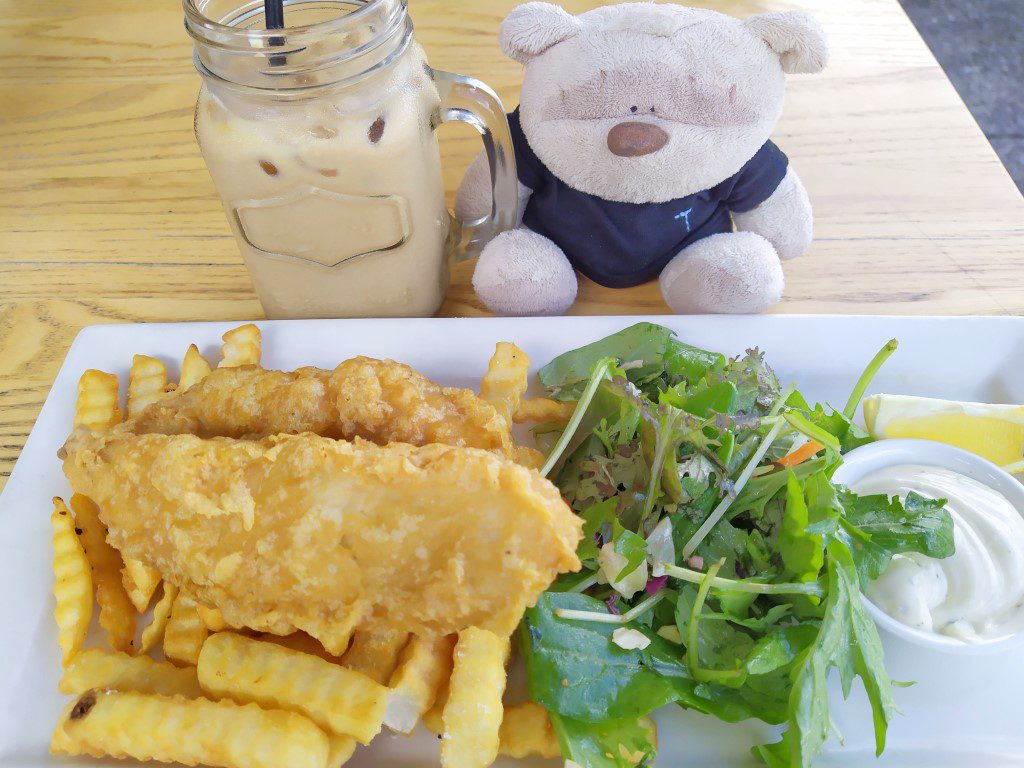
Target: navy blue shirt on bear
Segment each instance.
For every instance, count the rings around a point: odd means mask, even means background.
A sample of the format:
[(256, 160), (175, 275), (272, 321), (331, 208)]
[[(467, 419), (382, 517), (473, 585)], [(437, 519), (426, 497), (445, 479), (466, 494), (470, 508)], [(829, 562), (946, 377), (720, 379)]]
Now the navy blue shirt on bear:
[(667, 202), (639, 204), (611, 201), (574, 189), (551, 173), (529, 146), (520, 124), (517, 108), (508, 117), (520, 181), (533, 191), (524, 213), (523, 224), (531, 230), (547, 237), (560, 247), (574, 267), (590, 279), (606, 287), (619, 288), (635, 286), (656, 278), (669, 261), (685, 247), (710, 235), (733, 231), (729, 211), (743, 212), (755, 208), (772, 195), (786, 174), (788, 158), (772, 141), (767, 141), (736, 174), (708, 190)]

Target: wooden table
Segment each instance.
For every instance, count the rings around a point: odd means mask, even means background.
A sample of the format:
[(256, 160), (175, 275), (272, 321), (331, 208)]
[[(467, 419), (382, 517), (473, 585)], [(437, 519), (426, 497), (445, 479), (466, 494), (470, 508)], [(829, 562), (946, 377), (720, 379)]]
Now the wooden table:
[[(192, 134), (192, 111), (198, 84), (177, 0), (82, 2), (78, 0), (0, 0), (0, 122), (0, 488), (10, 471), (67, 349), (78, 329), (92, 323), (256, 318), (261, 313)], [(776, 311), (809, 313), (1014, 314), (1024, 313), (1024, 203), (977, 126), (895, 0), (705, 0), (702, 4), (742, 15), (800, 6), (816, 13), (830, 35), (834, 58), (825, 75), (792, 77), (787, 108), (775, 137), (797, 166), (815, 205), (817, 238), (811, 254), (787, 265), (786, 298)], [(515, 0), (410, 0), (417, 33), (435, 67), (477, 76), (494, 86), (509, 107), (517, 102), (520, 67), (502, 56), (496, 38), (498, 24)], [(619, 292), (584, 283), (573, 311), (581, 313), (657, 313), (665, 309), (655, 284)], [(478, 145), (466, 128), (442, 128), (449, 194)], [(469, 287), (470, 264), (460, 265), (443, 312), (461, 315), (483, 314)], [(571, 0), (563, 4), (575, 13), (597, 3)]]

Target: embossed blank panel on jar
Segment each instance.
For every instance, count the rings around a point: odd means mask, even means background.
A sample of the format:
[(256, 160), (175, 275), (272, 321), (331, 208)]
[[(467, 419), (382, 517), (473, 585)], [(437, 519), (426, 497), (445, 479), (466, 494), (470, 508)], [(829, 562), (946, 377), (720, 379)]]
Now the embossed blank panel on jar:
[[(204, 79), (194, 115), (197, 139), (267, 317), (423, 316), (433, 314), (443, 301), (451, 259), (475, 255), (490, 237), (514, 225), (516, 201), (514, 161), (503, 109), (490, 88), (470, 78), (432, 70), (415, 38), (404, 0), (337, 1), (301, 0), (286, 3), (284, 29), (266, 30), (262, 2), (233, 0), (184, 0), (186, 26), (195, 43), (195, 65)], [(445, 205), (436, 127), (447, 120), (467, 121), (481, 132), (491, 165), (494, 203), (491, 215), (477, 222), (453, 222)]]

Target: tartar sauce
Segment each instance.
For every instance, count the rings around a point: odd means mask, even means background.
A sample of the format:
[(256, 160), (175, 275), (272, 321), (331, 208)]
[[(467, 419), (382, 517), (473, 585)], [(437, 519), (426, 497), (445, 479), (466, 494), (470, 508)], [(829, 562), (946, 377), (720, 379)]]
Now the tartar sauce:
[(1024, 630), (1024, 517), (1003, 494), (960, 473), (937, 467), (903, 463), (875, 471), (850, 486), (859, 495), (883, 494), (905, 498), (910, 490), (932, 499), (945, 498), (954, 524), (955, 555), (939, 560), (915, 553), (897, 555), (877, 580), (870, 584), (866, 595), (875, 605), (901, 623), (916, 629), (950, 636), (966, 642), (992, 641)]

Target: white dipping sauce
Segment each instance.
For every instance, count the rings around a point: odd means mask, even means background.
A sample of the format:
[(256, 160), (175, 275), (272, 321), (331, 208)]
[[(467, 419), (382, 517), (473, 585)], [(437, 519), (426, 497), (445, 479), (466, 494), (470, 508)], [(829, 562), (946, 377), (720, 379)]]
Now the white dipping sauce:
[(945, 498), (954, 524), (955, 555), (939, 560), (914, 553), (896, 555), (882, 575), (868, 586), (867, 596), (875, 605), (901, 623), (919, 630), (947, 635), (966, 642), (993, 641), (1024, 630), (1024, 518), (1003, 494), (958, 472), (926, 465), (903, 464), (876, 470), (850, 486), (859, 495), (884, 494), (904, 498), (910, 490), (930, 499)]

